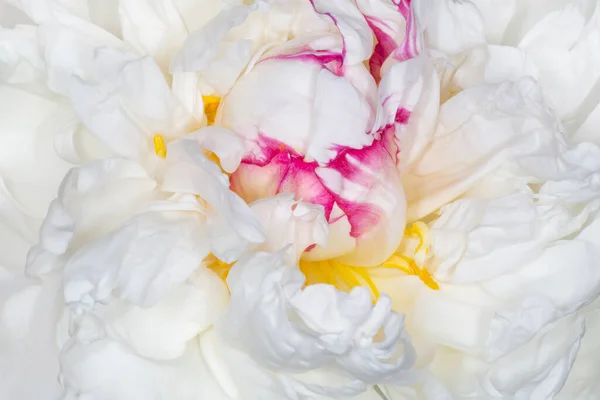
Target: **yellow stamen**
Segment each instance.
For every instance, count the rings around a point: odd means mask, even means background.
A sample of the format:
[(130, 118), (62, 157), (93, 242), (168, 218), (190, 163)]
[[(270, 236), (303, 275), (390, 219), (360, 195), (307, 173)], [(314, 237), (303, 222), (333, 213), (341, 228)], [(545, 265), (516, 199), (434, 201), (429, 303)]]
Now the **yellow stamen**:
[[(399, 250), (378, 267), (357, 267), (344, 264), (336, 260), (309, 261), (300, 260), (298, 267), (306, 277), (305, 286), (316, 284), (328, 284), (334, 286), (340, 290), (349, 291), (358, 286), (366, 287), (370, 290), (373, 302), (379, 298), (380, 292), (372, 278), (373, 272), (381, 268), (399, 271), (407, 275), (417, 276), (427, 287), (433, 290), (439, 290), (440, 286), (433, 278), (427, 268), (419, 266), (413, 257), (405, 254), (407, 250)], [(419, 237), (419, 245), (414, 252), (414, 255), (423, 249), (426, 253), (429, 247), (428, 234), (428, 228), (426, 224), (418, 222), (406, 229), (406, 236)], [(207, 265), (225, 280), (231, 265), (222, 262), (212, 255)]]
[(361, 286), (361, 284), (356, 277), (353, 272), (352, 267), (350, 267), (335, 261), (332, 261), (331, 263), (333, 271), (349, 289), (359, 286)]
[(357, 267), (353, 267), (353, 271), (358, 275), (366, 282), (370, 289), (372, 293), (372, 298), (373, 296), (374, 300), (378, 299), (380, 295), (380, 293), (378, 289), (368, 274), (366, 268)]
[(205, 266), (210, 269), (214, 272), (225, 282), (230, 271), (233, 264), (229, 264), (222, 261), (212, 254), (210, 254), (204, 261)]
[(406, 256), (394, 254), (385, 262), (381, 265), (385, 268), (397, 269), (407, 274), (419, 277), (424, 284), (433, 290), (439, 290), (439, 285), (433, 278), (426, 268), (420, 268), (414, 260)]
[(159, 134), (158, 134), (153, 137), (154, 147), (156, 155), (157, 155), (162, 158), (166, 158), (166, 153), (167, 153), (165, 144), (163, 136)]
[(426, 239), (430, 236), (428, 235), (429, 231), (428, 226), (424, 223), (420, 221), (413, 223), (410, 227), (406, 229), (405, 233), (407, 236), (418, 237), (419, 241), (419, 244), (414, 252), (417, 253), (425, 246), (425, 253), (427, 254), (429, 250), (429, 243)]
[(201, 96), (204, 104), (204, 110), (207, 120), (208, 125), (213, 125), (215, 121), (216, 116), (221, 99), (220, 97), (214, 96)]

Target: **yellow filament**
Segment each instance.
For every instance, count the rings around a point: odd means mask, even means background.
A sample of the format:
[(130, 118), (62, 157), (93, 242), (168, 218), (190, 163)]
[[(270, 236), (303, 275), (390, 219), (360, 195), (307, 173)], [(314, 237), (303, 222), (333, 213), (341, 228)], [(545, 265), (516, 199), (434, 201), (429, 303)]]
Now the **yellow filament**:
[(372, 293), (372, 295), (375, 300), (379, 298), (380, 294), (380, 293), (376, 286), (368, 274), (366, 268), (357, 267), (353, 267), (353, 271), (358, 275), (366, 282), (370, 289)]
[(158, 134), (153, 137), (154, 147), (156, 155), (157, 155), (162, 158), (166, 158), (166, 148), (163, 136), (159, 134)]
[(214, 124), (217, 112), (221, 99), (220, 97), (214, 96), (201, 96), (204, 104), (204, 112), (207, 118), (208, 125), (212, 125)]
[(407, 236), (418, 237), (419, 241), (419, 244), (414, 252), (417, 253), (425, 246), (425, 253), (427, 254), (429, 250), (429, 242), (427, 241), (429, 230), (426, 224), (420, 221), (413, 223), (410, 227), (406, 229), (405, 233)]

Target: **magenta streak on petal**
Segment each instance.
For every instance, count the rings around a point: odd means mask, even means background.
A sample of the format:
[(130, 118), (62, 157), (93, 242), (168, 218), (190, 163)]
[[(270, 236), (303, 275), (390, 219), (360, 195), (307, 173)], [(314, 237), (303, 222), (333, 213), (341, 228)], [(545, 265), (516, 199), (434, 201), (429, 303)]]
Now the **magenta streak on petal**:
[(411, 115), (410, 111), (402, 107), (400, 108), (398, 108), (398, 109), (395, 116), (395, 122), (401, 124), (407, 124), (409, 120)]
[(365, 16), (366, 21), (373, 32), (378, 42), (371, 57), (369, 64), (370, 68), (370, 71), (377, 83), (380, 81), (381, 77), (380, 71), (383, 64), (389, 56), (398, 46), (392, 36), (384, 32), (384, 28), (389, 28), (386, 23), (378, 18)]
[(302, 52), (286, 55), (279, 55), (266, 58), (260, 61), (263, 62), (269, 60), (297, 60), (309, 63), (315, 63), (321, 65), (321, 67), (328, 70), (337, 76), (343, 76), (343, 59), (340, 54), (328, 51), (318, 50), (308, 50)]
[[(371, 145), (358, 149), (340, 147), (336, 148), (338, 155), (326, 166), (339, 172), (345, 180), (365, 188), (364, 193), (370, 193), (374, 186), (385, 184), (385, 182), (376, 180), (368, 171), (375, 171), (383, 177), (395, 174), (395, 161), (390, 154), (386, 143), (389, 135), (384, 133), (382, 140), (376, 140)], [(347, 199), (337, 194), (334, 194), (336, 202), (346, 215), (351, 226), (351, 236), (359, 237), (372, 230), (380, 221), (381, 211), (375, 206), (367, 202), (368, 198), (361, 198)]]
[(335, 222), (340, 218), (331, 216), (335, 203), (344, 212), (350, 224), (352, 237), (359, 237), (369, 232), (379, 223), (381, 212), (378, 207), (368, 203), (369, 192), (374, 185), (378, 184), (364, 169), (375, 171), (385, 171), (389, 168), (395, 169), (394, 162), (383, 141), (375, 141), (372, 145), (359, 149), (341, 147), (337, 148), (337, 155), (325, 168), (334, 169), (346, 180), (363, 187), (360, 198), (347, 199), (327, 188), (315, 170), (320, 166), (315, 162), (305, 162), (303, 157), (287, 145), (260, 134), (257, 143), (262, 153), (261, 156), (251, 155), (244, 158), (240, 167), (232, 176), (232, 188), (247, 201), (253, 201), (257, 198), (248, 198), (246, 186), (260, 185), (256, 192), (261, 193), (263, 197), (283, 193), (294, 193), (296, 199), (324, 206), (325, 216), (330, 224)]
[[(334, 204), (334, 198), (323, 186), (315, 172), (318, 166), (317, 162), (304, 162), (303, 156), (290, 147), (281, 142), (259, 133), (257, 144), (260, 151), (260, 155), (250, 154), (243, 159), (238, 171), (232, 175), (232, 188), (247, 201), (253, 201), (257, 199), (243, 194), (248, 191), (243, 187), (255, 184), (249, 180), (257, 181), (256, 177), (269, 177), (268, 182), (263, 182), (260, 191), (264, 196), (276, 195), (283, 192), (294, 193), (297, 200), (323, 205), (325, 212), (325, 217), (329, 220)], [(243, 179), (247, 182), (239, 182)]]
[(415, 57), (420, 53), (420, 43), (417, 23), (413, 12), (411, 8), (411, 0), (394, 0), (394, 3), (406, 21), (406, 32), (404, 41), (393, 53), (394, 58), (401, 62)]
[(347, 51), (346, 40), (344, 36), (339, 29), (339, 25), (337, 19), (330, 13), (326, 12), (322, 12), (318, 10), (314, 3), (314, 0), (309, 0), (315, 12), (320, 15), (324, 15), (330, 18), (336, 26), (340, 32), (342, 40), (342, 50), (341, 54), (342, 60), (346, 61), (345, 60)]

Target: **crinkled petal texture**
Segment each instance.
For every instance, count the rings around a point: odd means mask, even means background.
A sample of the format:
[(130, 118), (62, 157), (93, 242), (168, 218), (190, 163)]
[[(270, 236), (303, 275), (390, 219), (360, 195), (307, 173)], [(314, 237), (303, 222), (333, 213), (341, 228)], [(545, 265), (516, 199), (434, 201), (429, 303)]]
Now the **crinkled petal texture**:
[(436, 11), (427, 15), (428, 46), (444, 52), (449, 55), (456, 72), (453, 77), (454, 91), (482, 82), (494, 82), (526, 76), (531, 76), (537, 79), (548, 101), (565, 125), (568, 134), (577, 142), (591, 141), (600, 144), (597, 127), (600, 120), (600, 4), (597, 0), (563, 1), (474, 1), (465, 3), (444, 1), (442, 6), (434, 7)]
[(224, 2), (210, 1), (203, 1), (203, 6), (199, 7), (196, 2), (178, 0), (176, 5), (180, 10), (186, 26), (192, 30), (180, 50), (171, 61), (170, 69), (176, 79), (186, 73), (195, 73), (199, 86), (205, 91), (212, 94), (224, 95), (232, 88), (249, 63), (252, 64), (254, 57), (258, 57), (269, 48), (295, 37), (314, 32), (328, 32), (330, 25), (316, 14), (308, 1), (296, 0), (277, 2), (260, 0), (251, 5), (238, 4), (229, 6)]
[(593, 388), (592, 378), (578, 367), (578, 378), (568, 381), (570, 371), (584, 343), (588, 316), (593, 327), (594, 303), (600, 293), (600, 242), (595, 234), (600, 203), (600, 148), (590, 143), (569, 146), (562, 126), (546, 104), (539, 89), (529, 77), (509, 82), (471, 86), (447, 100), (441, 107), (437, 129), (418, 158), (409, 162), (403, 176), (409, 204), (409, 219), (431, 218), (432, 252), (434, 258), (430, 265), (442, 290), (432, 291), (415, 286), (414, 280), (387, 277), (374, 280), (380, 289), (405, 293), (394, 297), (394, 310), (407, 313), (407, 329), (416, 337), (415, 344), (421, 357), (419, 363), (429, 362), (431, 370), (447, 387), (456, 398), (492, 398), (547, 399), (565, 387), (567, 393), (585, 393)]
[[(247, 379), (255, 370), (235, 369), (231, 373), (237, 375), (242, 391), (252, 398), (273, 398), (277, 392), (283, 398), (300, 398), (307, 396), (323, 395), (332, 397), (354, 395), (366, 390), (366, 385), (379, 382), (410, 383), (416, 377), (411, 370), (414, 360), (413, 348), (403, 328), (403, 318), (391, 311), (391, 300), (384, 295), (373, 305), (368, 291), (360, 287), (347, 294), (327, 285), (313, 285), (303, 289), (304, 277), (294, 266), (286, 263), (284, 253), (258, 253), (243, 257), (232, 269), (227, 279), (231, 294), (230, 307), (223, 322), (217, 325), (217, 330), (223, 338), (261, 367), (272, 372), (259, 374), (259, 378)], [(326, 371), (333, 379), (327, 382), (314, 369)]]
[[(83, 152), (71, 145), (86, 136), (66, 102), (46, 87), (44, 66), (36, 41), (39, 29), (32, 26), (19, 26), (12, 30), (0, 28), (0, 149), (0, 294), (0, 367), (3, 377), (0, 387), (1, 397), (30, 400), (46, 397), (56, 398), (60, 395), (58, 355), (56, 332), (65, 325), (59, 322), (65, 307), (60, 293), (61, 279), (56, 273), (41, 279), (30, 278), (24, 274), (25, 259), (28, 249), (36, 243), (39, 227), (51, 201), (56, 195), (60, 181), (71, 166), (81, 161)], [(29, 22), (27, 18), (4, 4), (0, 4), (0, 25), (5, 26)], [(26, 382), (37, 382), (28, 386)]]
[[(57, 397), (60, 393), (60, 386), (56, 379), (59, 370), (58, 359), (59, 350), (56, 345), (55, 334), (63, 303), (59, 292), (60, 286), (60, 277), (53, 275), (44, 282), (26, 277), (23, 272), (23, 262), (28, 248), (35, 243), (39, 222), (28, 216), (11, 195), (4, 183), (0, 180), (0, 368), (3, 372), (3, 378), (0, 383), (0, 393), (7, 398), (30, 400), (38, 399), (46, 396)], [(25, 385), (28, 380), (34, 381), (37, 385)]]

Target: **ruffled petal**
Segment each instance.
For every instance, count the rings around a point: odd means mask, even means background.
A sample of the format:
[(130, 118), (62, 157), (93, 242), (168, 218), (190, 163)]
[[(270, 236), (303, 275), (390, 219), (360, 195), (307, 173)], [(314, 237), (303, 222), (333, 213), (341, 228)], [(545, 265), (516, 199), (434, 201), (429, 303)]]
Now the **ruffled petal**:
[(343, 61), (345, 65), (355, 65), (361, 63), (370, 57), (373, 50), (373, 37), (372, 32), (367, 22), (362, 14), (353, 1), (349, 0), (310, 0), (316, 12), (331, 19), (342, 35), (343, 44), (342, 53)]
[(125, 400), (141, 400), (155, 397), (181, 400), (199, 397), (220, 400), (230, 399), (212, 376), (208, 366), (204, 360), (197, 343), (190, 341), (183, 356), (164, 364), (147, 359), (137, 354), (125, 344), (106, 336), (103, 322), (90, 313), (78, 318), (74, 325), (72, 338), (65, 346), (60, 357), (61, 365), (61, 382), (64, 388), (63, 400), (76, 400), (82, 395), (100, 399)]
[[(150, 178), (144, 168), (133, 162), (121, 159), (109, 159), (98, 161), (70, 171), (61, 185), (58, 198), (53, 201), (40, 231), (40, 242), (29, 251), (27, 262), (27, 272), (34, 275), (44, 274), (61, 266), (75, 236), (81, 244), (99, 238), (117, 228), (131, 215), (144, 207), (155, 194), (156, 182)], [(111, 195), (119, 192), (119, 196)]]
[[(527, 165), (536, 165), (533, 161), (543, 154), (557, 155), (565, 145), (557, 122), (544, 104), (539, 91), (532, 80), (524, 78), (515, 82), (507, 82), (497, 85), (481, 85), (462, 92), (445, 103), (441, 108), (437, 130), (420, 158), (407, 167), (403, 175), (403, 182), (407, 193), (409, 206), (409, 220), (417, 219), (427, 215), (444, 204), (466, 192), (484, 177), (491, 175), (509, 160), (518, 167), (520, 158), (530, 160)], [(520, 169), (521, 182), (525, 182), (530, 171)], [(509, 176), (519, 175), (519, 168), (513, 168)], [(551, 155), (545, 167), (549, 169), (553, 159)], [(483, 131), (485, 138), (480, 137)]]
[(241, 142), (233, 133), (221, 127), (207, 127), (169, 144), (167, 155), (167, 161), (162, 188), (176, 193), (189, 193), (198, 195), (211, 206), (207, 213), (208, 233), (212, 238), (214, 248), (217, 250), (216, 255), (225, 262), (232, 262), (243, 252), (246, 244), (263, 242), (264, 238), (262, 227), (245, 202), (236, 194), (229, 190), (229, 179), (214, 162), (210, 161), (202, 151), (203, 148), (212, 152), (218, 156), (224, 171), (233, 171), (239, 164), (242, 152)]
[(153, 305), (175, 285), (183, 282), (210, 252), (210, 248), (206, 235), (204, 222), (198, 217), (194, 219), (184, 213), (171, 212), (167, 214), (155, 213), (146, 213), (130, 220), (118, 230), (79, 249), (64, 267), (65, 301), (75, 309), (92, 307), (97, 301), (109, 301), (113, 290), (119, 290), (119, 297), (144, 307)]
[(173, 360), (183, 356), (188, 343), (211, 326), (225, 309), (229, 299), (229, 293), (223, 281), (213, 273), (205, 269), (199, 269), (189, 278), (190, 282), (175, 286), (168, 294), (151, 308), (141, 308), (125, 301), (113, 300), (106, 307), (102, 307), (100, 314), (102, 319), (106, 325), (107, 336), (127, 344), (141, 356), (156, 360)]
[[(247, 353), (261, 366), (281, 373), (288, 371), (299, 372), (319, 368), (347, 375), (347, 382), (338, 387), (313, 383), (300, 377), (287, 383), (303, 389), (306, 393), (321, 394), (331, 396), (357, 394), (365, 390), (365, 384), (390, 381), (400, 384), (409, 384), (415, 377), (411, 371), (414, 360), (413, 350), (408, 338), (403, 332), (403, 318), (392, 312), (389, 298), (383, 295), (374, 306), (368, 291), (362, 288), (355, 288), (351, 293), (343, 293), (328, 285), (312, 285), (302, 290), (304, 277), (298, 270), (285, 264), (283, 253), (255, 253), (240, 260), (232, 269), (227, 279), (231, 292), (230, 310), (219, 331), (231, 344)], [(374, 338), (381, 329), (384, 336), (379, 339)], [(304, 329), (296, 324), (301, 323)]]
[(241, 5), (224, 9), (215, 17), (187, 38), (182, 48), (171, 61), (170, 73), (185, 72), (198, 72), (202, 74), (210, 85), (219, 93), (223, 94), (227, 92), (250, 60), (252, 45), (247, 41), (221, 42), (232, 28), (241, 24), (246, 20), (253, 7)]
[(151, 2), (136, 0), (125, 0), (118, 3), (124, 41), (131, 45), (138, 53), (151, 56), (164, 72), (168, 71), (170, 61), (186, 39), (188, 33), (183, 21), (173, 1), (165, 0)]
[(326, 246), (329, 234), (329, 229), (322, 207), (309, 203), (295, 201), (292, 194), (282, 194), (262, 199), (251, 204), (251, 209), (261, 223), (266, 233), (266, 240), (257, 248), (261, 251), (275, 252), (288, 247), (291, 262), (296, 263), (304, 251), (309, 251), (317, 245)]

